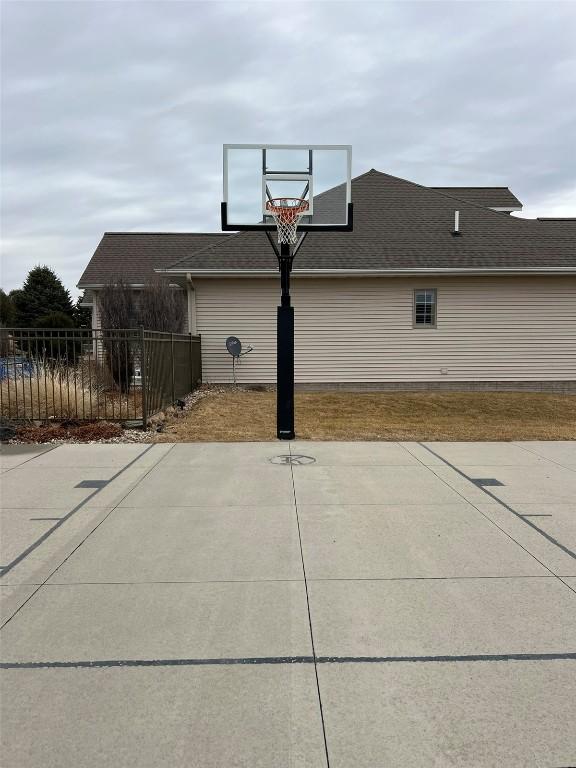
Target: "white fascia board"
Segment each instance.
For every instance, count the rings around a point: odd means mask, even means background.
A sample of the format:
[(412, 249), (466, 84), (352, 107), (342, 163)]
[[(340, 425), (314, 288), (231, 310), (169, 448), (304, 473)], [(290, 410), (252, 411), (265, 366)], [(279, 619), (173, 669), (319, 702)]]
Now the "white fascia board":
[[(323, 269), (305, 270), (294, 269), (291, 274), (296, 277), (325, 277), (330, 276), (343, 277), (366, 276), (395, 276), (418, 275), (501, 275), (534, 274), (542, 275), (553, 274), (576, 274), (576, 266), (571, 268), (561, 267), (493, 268), (415, 268), (393, 269)], [(239, 270), (221, 269), (171, 270), (167, 268), (166, 273), (189, 274), (193, 277), (232, 277), (236, 278), (251, 277), (266, 277), (278, 275), (278, 270), (248, 269)]]
[(490, 211), (491, 210), (498, 212), (508, 212), (521, 211), (523, 210), (523, 206), (518, 206), (520, 207), (490, 207)]

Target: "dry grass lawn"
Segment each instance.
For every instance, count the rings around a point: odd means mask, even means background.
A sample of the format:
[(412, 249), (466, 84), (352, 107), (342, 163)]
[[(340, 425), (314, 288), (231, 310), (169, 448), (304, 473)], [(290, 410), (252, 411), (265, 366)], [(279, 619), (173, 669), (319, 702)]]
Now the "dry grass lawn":
[[(576, 395), (556, 395), (536, 393), (474, 392), (439, 392), (350, 393), (317, 392), (296, 394), (296, 438), (314, 440), (408, 440), (413, 441), (567, 440), (576, 439)], [(184, 417), (167, 424), (165, 432), (158, 435), (158, 441), (165, 442), (212, 441), (262, 441), (275, 440), (275, 391), (260, 392), (231, 389), (227, 391), (209, 395), (198, 401)]]

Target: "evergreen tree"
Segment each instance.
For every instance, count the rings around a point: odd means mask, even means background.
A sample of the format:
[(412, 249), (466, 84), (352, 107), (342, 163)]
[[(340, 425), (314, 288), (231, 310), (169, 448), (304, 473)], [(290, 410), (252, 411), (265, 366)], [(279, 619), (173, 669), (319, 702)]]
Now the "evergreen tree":
[(15, 327), (34, 327), (38, 319), (54, 312), (61, 312), (73, 319), (74, 309), (69, 291), (64, 286), (53, 270), (46, 266), (38, 266), (29, 271), (22, 289), (12, 292), (10, 296), (13, 302), (15, 310)]
[(75, 364), (81, 351), (81, 341), (74, 333), (74, 322), (70, 316), (60, 311), (55, 311), (37, 319), (35, 323), (36, 327), (47, 331), (41, 335), (42, 341), (40, 345), (29, 344), (29, 351), (37, 356), (39, 347), (44, 345), (46, 357), (73, 365)]
[(70, 329), (74, 328), (74, 322), (70, 316), (60, 311), (54, 311), (56, 312), (51, 312), (39, 318), (35, 321), (38, 328), (47, 329)]
[(92, 324), (92, 309), (81, 306), (81, 304), (83, 297), (80, 295), (74, 305), (73, 311), (74, 323), (77, 328), (91, 328)]
[(4, 290), (0, 288), (0, 326), (8, 328), (13, 326), (15, 318), (15, 308), (11, 297), (6, 294)]

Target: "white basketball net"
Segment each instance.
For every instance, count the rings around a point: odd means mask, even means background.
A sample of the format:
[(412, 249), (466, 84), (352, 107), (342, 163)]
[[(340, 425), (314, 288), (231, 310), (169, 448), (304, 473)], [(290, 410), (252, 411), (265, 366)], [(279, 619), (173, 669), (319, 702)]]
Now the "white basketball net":
[(294, 244), (297, 240), (297, 228), (300, 220), (307, 212), (309, 205), (307, 201), (303, 199), (293, 198), (277, 198), (266, 202), (266, 208), (274, 219), (277, 226), (279, 244), (286, 243)]

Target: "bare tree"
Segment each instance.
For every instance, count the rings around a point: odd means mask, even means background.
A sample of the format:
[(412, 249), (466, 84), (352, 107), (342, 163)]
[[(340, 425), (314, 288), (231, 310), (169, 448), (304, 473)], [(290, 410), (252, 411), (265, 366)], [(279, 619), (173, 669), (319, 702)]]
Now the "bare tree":
[(101, 318), (101, 327), (107, 329), (126, 329), (134, 326), (136, 315), (133, 289), (124, 280), (120, 278), (119, 279), (108, 282), (99, 293), (99, 306)]
[(107, 283), (99, 294), (99, 304), (104, 346), (109, 367), (115, 382), (122, 392), (128, 392), (134, 373), (134, 352), (129, 341), (124, 334), (119, 333), (120, 329), (124, 330), (135, 326), (136, 313), (133, 290), (123, 279)]
[(133, 290), (122, 278), (109, 282), (99, 293), (99, 303), (104, 344), (108, 365), (115, 382), (124, 393), (129, 390), (134, 372), (134, 353), (126, 336), (117, 331), (143, 326), (147, 330), (178, 333), (183, 331), (185, 315), (185, 295), (183, 291), (171, 288), (167, 281), (159, 279), (150, 282), (141, 290), (136, 298)]
[(184, 292), (170, 287), (167, 281), (158, 279), (147, 284), (142, 291), (139, 298), (139, 318), (141, 323), (145, 328), (156, 331), (179, 333), (183, 331), (185, 314)]

